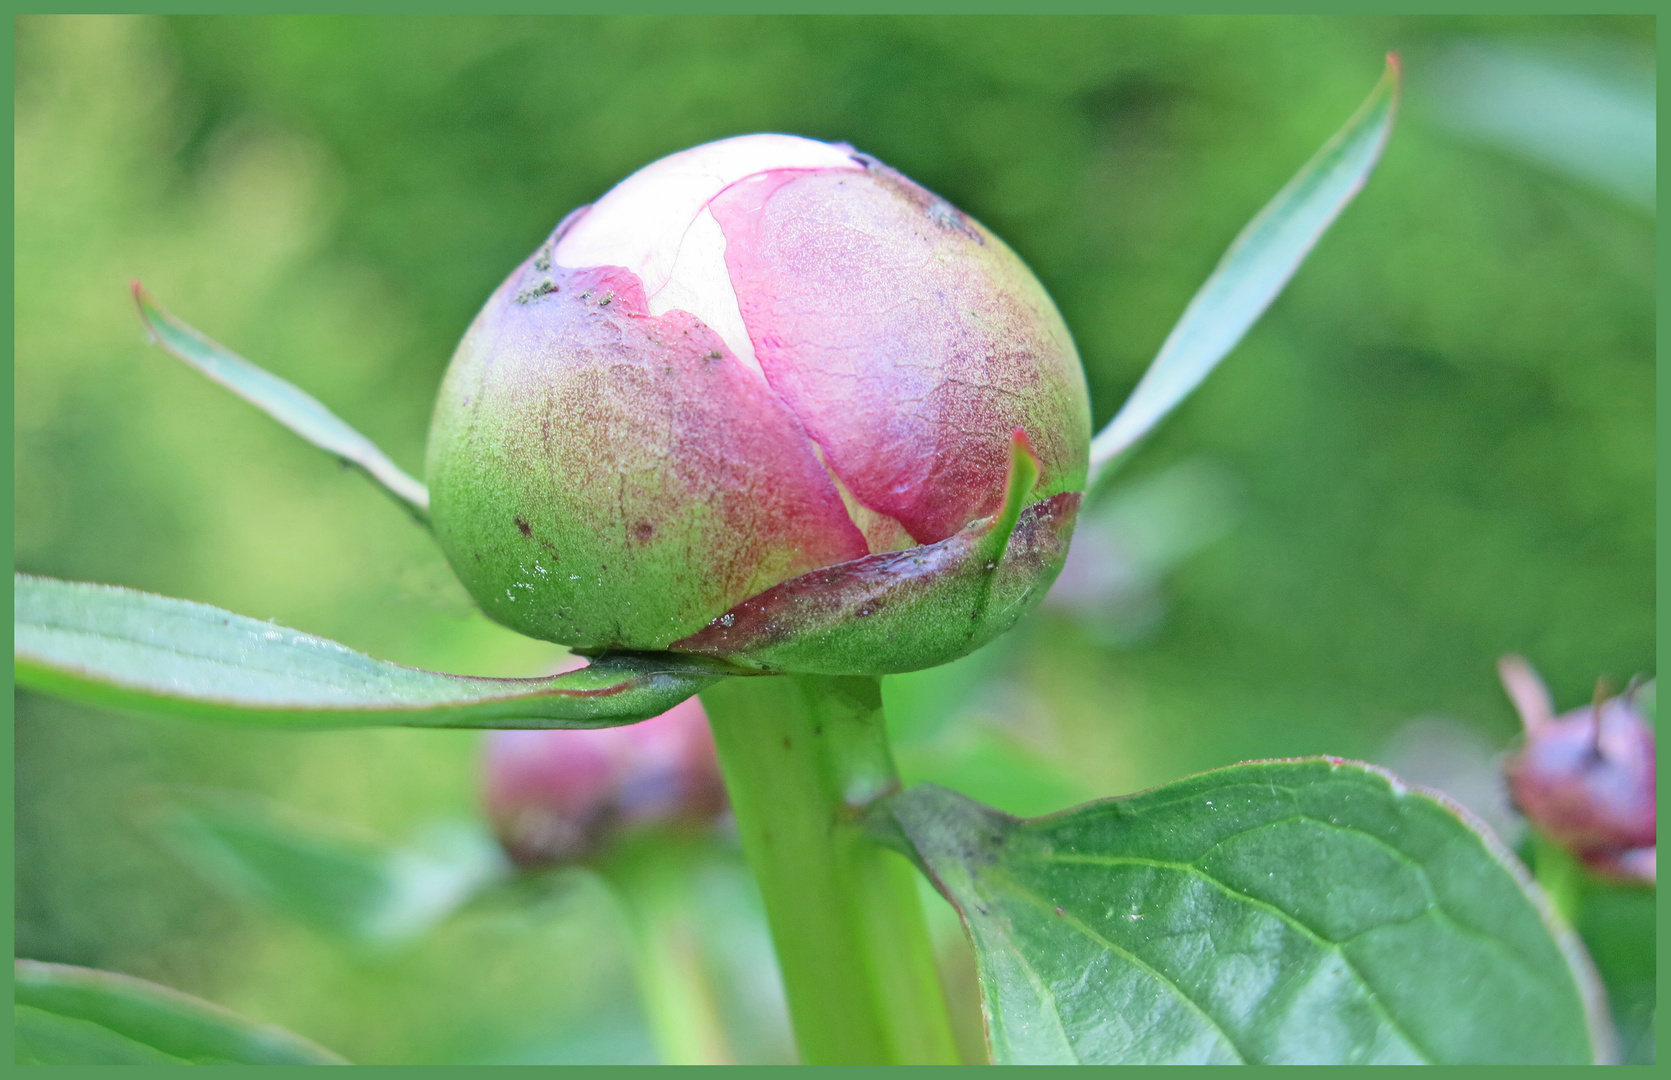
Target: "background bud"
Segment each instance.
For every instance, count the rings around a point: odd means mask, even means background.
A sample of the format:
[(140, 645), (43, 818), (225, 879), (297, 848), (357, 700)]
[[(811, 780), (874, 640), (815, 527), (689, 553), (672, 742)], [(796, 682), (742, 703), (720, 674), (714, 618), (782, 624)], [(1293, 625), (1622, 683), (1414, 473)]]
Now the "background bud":
[[(1060, 564), (1086, 472), (1090, 420), (1084, 378), (1068, 331), (1043, 288), (1006, 245), (946, 202), (850, 147), (779, 135), (754, 135), (701, 146), (653, 163), (573, 215), (493, 295), (460, 344), (443, 385), (431, 431), (428, 470), (436, 534), (459, 576), (491, 617), (523, 633), (584, 648), (670, 649), (714, 626), (742, 602), (812, 572), (873, 557), (861, 586), (843, 585), (887, 592), (885, 579), (911, 577), (931, 590), (934, 575), (889, 555), (948, 543), (999, 513), (1020, 431), (1039, 472), (1024, 504), (1049, 509), (1024, 519), (1007, 554), (1006, 603), (945, 614), (958, 633), (924, 648), (913, 665), (950, 660), (1006, 628), (1049, 584)], [(859, 644), (845, 651), (835, 670), (870, 674), (886, 665), (886, 634), (873, 657)], [(690, 648), (750, 661), (764, 638), (706, 640)], [(802, 587), (761, 632), (778, 645), (809, 598)], [(934, 564), (946, 577), (961, 548)]]
[(484, 799), (490, 820), (506, 851), (521, 865), (566, 861), (596, 854), (621, 830), (652, 824), (697, 828), (709, 824), (726, 808), (725, 794), (706, 717), (697, 698), (691, 698), (658, 717), (628, 726), (590, 730), (504, 730), (489, 734), (484, 763)]
[(1656, 742), (1654, 732), (1639, 710), (1633, 693), (1598, 700), (1593, 704), (1556, 717), (1547, 689), (1532, 668), (1519, 657), (1505, 657), (1499, 664), (1504, 686), (1519, 711), (1525, 730), (1525, 746), (1505, 761), (1505, 771), (1514, 803), (1542, 834), (1578, 855), (1589, 867), (1605, 874), (1654, 880), (1656, 835)]

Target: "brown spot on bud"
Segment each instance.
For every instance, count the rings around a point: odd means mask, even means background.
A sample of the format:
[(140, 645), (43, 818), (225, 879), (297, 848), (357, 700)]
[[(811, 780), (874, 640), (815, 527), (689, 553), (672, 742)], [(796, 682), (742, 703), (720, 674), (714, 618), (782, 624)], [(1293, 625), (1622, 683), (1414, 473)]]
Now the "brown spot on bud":
[(515, 295), (514, 299), (517, 304), (526, 305), (545, 296), (558, 292), (558, 287), (551, 279), (545, 279), (531, 287), (521, 290)]

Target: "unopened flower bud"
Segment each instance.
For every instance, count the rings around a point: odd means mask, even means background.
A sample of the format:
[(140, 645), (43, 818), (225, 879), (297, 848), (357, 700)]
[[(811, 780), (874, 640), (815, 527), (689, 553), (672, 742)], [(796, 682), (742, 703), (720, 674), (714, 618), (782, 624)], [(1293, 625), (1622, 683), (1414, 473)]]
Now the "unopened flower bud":
[(507, 730), (494, 732), (488, 737), (484, 765), (484, 798), (488, 815), (506, 851), (521, 865), (568, 861), (596, 854), (624, 830), (650, 825), (696, 829), (711, 824), (727, 805), (707, 719), (698, 700), (693, 698), (654, 718), (628, 726), (589, 730)]
[[(1048, 588), (1063, 559), (1087, 468), (1089, 415), (1086, 387), (1071, 338), (1049, 296), (1023, 263), (994, 235), (938, 197), (851, 147), (782, 135), (751, 135), (700, 146), (651, 164), (569, 218), (490, 298), (453, 356), (432, 423), (428, 468), (435, 531), (455, 570), (489, 616), (523, 633), (583, 649), (676, 650), (719, 656), (756, 669), (865, 674), (930, 666), (972, 650), (1007, 627)], [(1024, 455), (1029, 462), (1013, 531), (985, 546)]]
[(1543, 835), (1571, 851), (1594, 870), (1612, 876), (1653, 880), (1656, 842), (1656, 742), (1654, 732), (1639, 710), (1633, 694), (1598, 699), (1594, 704), (1557, 716), (1547, 689), (1532, 668), (1518, 657), (1504, 657), (1499, 666), (1504, 686), (1519, 711), (1525, 730), (1525, 746), (1505, 761), (1505, 771), (1515, 805)]

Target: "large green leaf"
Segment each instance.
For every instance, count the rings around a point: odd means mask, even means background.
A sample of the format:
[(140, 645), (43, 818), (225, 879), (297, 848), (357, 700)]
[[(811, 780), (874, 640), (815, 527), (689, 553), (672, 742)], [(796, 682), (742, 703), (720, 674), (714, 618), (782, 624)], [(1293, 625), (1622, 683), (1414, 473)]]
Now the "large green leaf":
[(429, 497), (425, 485), (402, 470), (374, 444), (306, 392), (225, 348), (161, 308), (137, 281), (132, 288), (141, 319), (154, 340), (167, 351), (257, 407), (307, 441), (362, 471), (423, 523), (428, 524)]
[(1205, 379), (1277, 297), (1326, 230), (1363, 187), (1390, 135), (1398, 99), (1399, 69), (1396, 57), (1389, 55), (1386, 73), (1357, 112), (1237, 235), (1206, 282), (1198, 290), (1128, 400), (1104, 430), (1091, 443), (1091, 491), (1112, 462), (1147, 433)]
[(506, 874), (508, 868), (498, 844), (481, 826), (460, 822), (437, 823), (407, 845), (390, 845), (351, 835), (331, 823), (315, 821), (247, 793), (198, 791), (178, 793), (159, 816), (156, 830), (165, 843), (208, 880), (237, 897), (277, 911), (327, 935), (359, 944), (385, 947), (415, 939)]
[(28, 960), (16, 960), (14, 985), (15, 1057), (18, 1064), (347, 1064), (340, 1057), (290, 1032), (248, 1020), (218, 1006), (172, 989), (122, 974)]
[(618, 654), (597, 658), (585, 669), (542, 678), (482, 678), (425, 671), (378, 660), (325, 639), (202, 604), (112, 586), (69, 582), (20, 574), (15, 577), (15, 671), (19, 685), (94, 704), (225, 722), (300, 728), (391, 726), (511, 728), (586, 728), (615, 726), (657, 716), (727, 673), (722, 662), (664, 654)]
[(1381, 769), (1334, 759), (1247, 763), (1181, 780), (1139, 795), (1097, 802), (1047, 817), (1017, 820), (930, 784), (913, 788), (887, 803), (883, 823), (958, 908), (975, 943), (992, 1054), (998, 1062), (1156, 1063), (1161, 1062), (1588, 1062), (1611, 1057), (1611, 1032), (1590, 964), (1570, 931), (1556, 922), (1523, 868), (1458, 807), (1407, 787)]

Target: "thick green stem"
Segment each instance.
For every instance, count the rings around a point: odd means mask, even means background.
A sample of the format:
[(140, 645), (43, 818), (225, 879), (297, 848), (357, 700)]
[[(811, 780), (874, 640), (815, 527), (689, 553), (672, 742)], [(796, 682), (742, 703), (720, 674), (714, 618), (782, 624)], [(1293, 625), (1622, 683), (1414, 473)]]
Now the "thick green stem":
[(616, 892), (631, 933), (636, 981), (657, 1051), (665, 1064), (728, 1064), (734, 1061), (704, 962), (690, 887), (693, 860), (699, 856), (688, 837), (650, 835), (626, 841), (599, 868)]
[(746, 854), (760, 885), (786, 989), (801, 1061), (808, 1064), (957, 1063), (949, 1019), (911, 866), (901, 857), (868, 841), (857, 824), (864, 806), (899, 786), (883, 723), (878, 679), (774, 675), (729, 679), (702, 693)]

